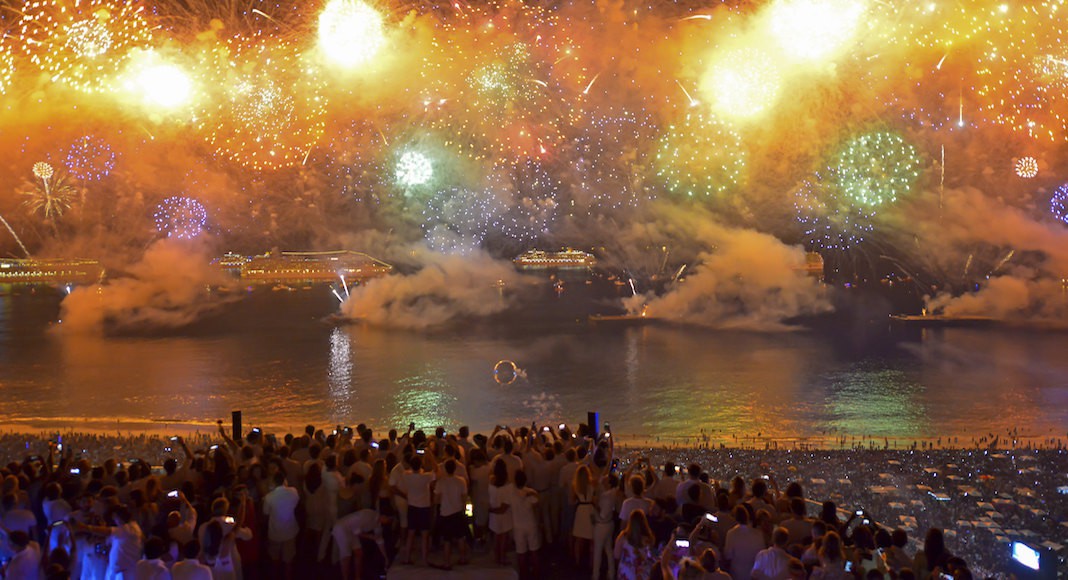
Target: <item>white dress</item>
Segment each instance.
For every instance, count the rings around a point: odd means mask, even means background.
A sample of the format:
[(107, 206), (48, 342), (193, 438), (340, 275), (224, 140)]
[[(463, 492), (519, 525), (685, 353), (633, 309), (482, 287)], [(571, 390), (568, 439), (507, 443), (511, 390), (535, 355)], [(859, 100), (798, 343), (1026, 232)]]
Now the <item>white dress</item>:
[[(503, 486), (499, 487), (491, 483), (489, 487), (489, 504), (491, 509), (495, 509), (508, 502), (515, 494), (515, 486), (510, 482)], [(513, 518), (511, 508), (502, 513), (489, 513), (489, 527), (491, 531), (498, 534), (509, 533), (513, 528)]]

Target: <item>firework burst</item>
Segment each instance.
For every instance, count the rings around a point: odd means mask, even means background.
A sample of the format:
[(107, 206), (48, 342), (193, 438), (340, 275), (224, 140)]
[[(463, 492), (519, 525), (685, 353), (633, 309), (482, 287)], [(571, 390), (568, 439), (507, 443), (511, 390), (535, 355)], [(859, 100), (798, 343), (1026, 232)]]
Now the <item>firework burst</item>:
[(851, 199), (845, 198), (831, 180), (825, 179), (819, 173), (803, 180), (794, 193), (794, 203), (798, 222), (802, 225), (806, 242), (817, 248), (828, 250), (847, 250), (861, 244), (869, 232), (873, 231), (872, 220), (875, 214), (871, 208), (853, 203)]
[(1068, 182), (1058, 187), (1054, 192), (1050, 200), (1050, 212), (1054, 218), (1068, 225)]
[(74, 141), (68, 149), (65, 158), (65, 165), (71, 176), (77, 179), (85, 181), (96, 181), (106, 177), (115, 169), (117, 156), (108, 143), (102, 139), (91, 136), (84, 136)]
[(656, 156), (657, 174), (671, 195), (704, 198), (721, 195), (738, 186), (744, 175), (746, 164), (746, 152), (738, 135), (725, 125), (692, 109), (677, 123), (669, 125), (661, 138)]
[(142, 3), (104, 0), (39, 0), (28, 2), (22, 10), (22, 18), (18, 25), (23, 49), (33, 62), (55, 82), (62, 82), (85, 92), (97, 92), (110, 89), (111, 74), (123, 67), (132, 49), (148, 45), (152, 38), (150, 27), (144, 16)]
[(46, 220), (53, 222), (64, 214), (71, 206), (77, 195), (77, 189), (69, 184), (67, 175), (61, 172), (57, 172), (52, 165), (46, 162), (36, 162), (33, 167), (33, 173), (36, 179), (30, 181), (20, 192), (26, 198), (22, 203), (32, 215), (40, 213)]
[(909, 193), (919, 176), (922, 162), (916, 149), (897, 133), (885, 131), (875, 131), (862, 134), (848, 140), (838, 151), (834, 160), (837, 185), (845, 195), (859, 205), (873, 207), (895, 202), (898, 198)]
[(154, 221), (159, 232), (169, 238), (184, 239), (192, 239), (198, 237), (203, 231), (207, 221), (207, 210), (198, 200), (183, 196), (173, 196), (166, 199), (158, 205), (153, 215)]

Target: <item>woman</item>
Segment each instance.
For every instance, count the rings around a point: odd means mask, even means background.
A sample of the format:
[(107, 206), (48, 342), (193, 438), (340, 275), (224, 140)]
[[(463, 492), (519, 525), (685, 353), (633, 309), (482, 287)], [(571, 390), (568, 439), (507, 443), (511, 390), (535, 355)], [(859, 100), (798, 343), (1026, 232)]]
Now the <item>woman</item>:
[(918, 580), (924, 580), (935, 577), (933, 573), (937, 569), (945, 570), (949, 560), (954, 556), (945, 549), (944, 535), (941, 529), (932, 527), (928, 529), (924, 544), (924, 548), (915, 555), (913, 569)]
[(499, 458), (494, 460), (489, 488), (489, 528), (495, 535), (494, 551), (497, 563), (502, 566), (507, 564), (505, 559), (508, 539), (513, 528), (512, 514), (508, 502), (515, 494), (515, 486), (509, 481), (507, 464)]
[(821, 512), (819, 519), (825, 523), (828, 531), (834, 531), (841, 534), (843, 526), (838, 517), (836, 504), (832, 501), (823, 501)]
[(626, 525), (615, 541), (614, 556), (617, 561), (617, 577), (621, 580), (648, 580), (651, 576), (652, 569), (657, 560), (654, 555), (655, 537), (649, 526), (645, 513), (640, 510), (636, 510), (631, 513)]
[(572, 530), (574, 562), (581, 564), (584, 554), (588, 554), (593, 537), (593, 522), (595, 515), (593, 480), (588, 466), (582, 465), (576, 471), (572, 479), (571, 494), (571, 500), (576, 506), (575, 516)]
[(853, 578), (852, 574), (845, 570), (845, 560), (841, 538), (838, 533), (829, 528), (827, 533), (822, 539), (822, 545), (818, 552), (819, 564), (812, 572), (809, 580), (844, 580)]
[(491, 469), (483, 450), (476, 447), (469, 454), (468, 473), (470, 477), (469, 491), (474, 519), (474, 534), (476, 539), (482, 539), (488, 526), (490, 505), (489, 500), (489, 483), (491, 475)]
[(620, 497), (617, 489), (618, 477), (612, 472), (602, 478), (597, 495), (597, 508), (594, 525), (593, 579), (597, 580), (600, 576), (602, 557), (607, 561), (608, 572), (607, 576), (609, 580), (615, 580), (615, 566), (612, 543), (616, 516)]

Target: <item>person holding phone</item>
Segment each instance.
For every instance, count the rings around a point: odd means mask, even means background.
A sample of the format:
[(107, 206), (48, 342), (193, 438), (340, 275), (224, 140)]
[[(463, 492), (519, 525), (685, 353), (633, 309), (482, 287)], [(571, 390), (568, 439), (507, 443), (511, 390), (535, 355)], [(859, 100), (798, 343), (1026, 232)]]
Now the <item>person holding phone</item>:
[(634, 510), (630, 515), (624, 528), (616, 538), (614, 549), (614, 556), (617, 561), (617, 577), (621, 580), (649, 580), (656, 559), (653, 552), (656, 542), (654, 534), (649, 526), (645, 513), (640, 510)]
[(793, 558), (786, 550), (789, 540), (789, 531), (783, 527), (776, 527), (773, 532), (773, 545), (759, 552), (756, 557), (752, 571), (752, 579), (757, 580), (786, 580), (789, 576), (789, 564)]
[(727, 563), (726, 568), (735, 580), (750, 580), (757, 554), (766, 547), (763, 534), (760, 530), (752, 527), (749, 512), (743, 505), (736, 505), (733, 510), (732, 515), (737, 524), (726, 533), (723, 555)]

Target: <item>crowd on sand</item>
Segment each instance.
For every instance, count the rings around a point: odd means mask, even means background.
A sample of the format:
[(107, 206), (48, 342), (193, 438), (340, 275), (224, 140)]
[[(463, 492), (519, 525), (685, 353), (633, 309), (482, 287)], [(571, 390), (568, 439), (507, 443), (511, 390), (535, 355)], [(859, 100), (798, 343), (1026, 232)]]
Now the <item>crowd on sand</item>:
[(185, 436), (1, 433), (0, 556), (4, 578), (160, 579), (165, 578), (380, 578), (392, 567), (421, 567), (421, 577), (473, 564), (510, 568), (521, 578), (753, 578), (966, 579), (1007, 575), (1010, 542), (1024, 541), (1062, 556), (1068, 513), (1063, 477), (1068, 471), (1068, 452), (1061, 445), (1024, 449), (1000, 449), (988, 438), (965, 448), (879, 449), (870, 444), (835, 450), (715, 447), (633, 448), (615, 444), (611, 431), (564, 425), (497, 426), (488, 435), (438, 428), (374, 431), (363, 424), (285, 434), (228, 432), (220, 422), (216, 431)]

